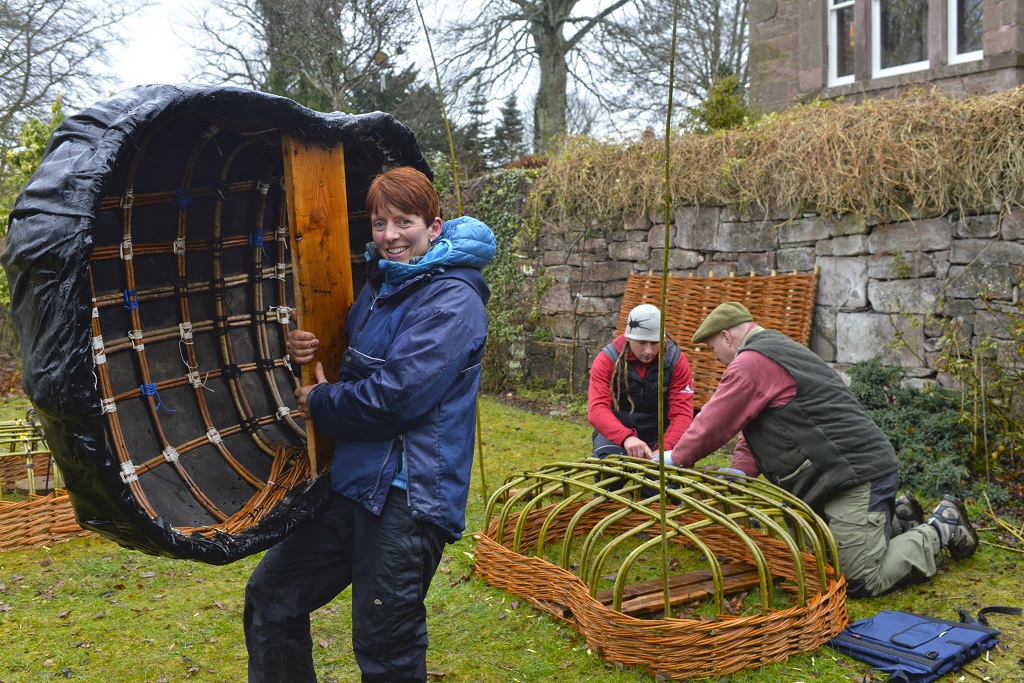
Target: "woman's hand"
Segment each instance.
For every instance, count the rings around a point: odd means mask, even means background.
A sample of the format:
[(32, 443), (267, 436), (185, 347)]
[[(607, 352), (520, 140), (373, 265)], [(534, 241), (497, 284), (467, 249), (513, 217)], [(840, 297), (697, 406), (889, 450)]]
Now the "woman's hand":
[(297, 408), (300, 416), (304, 419), (309, 419), (310, 415), (307, 403), (307, 398), (310, 391), (316, 386), (320, 384), (327, 384), (328, 380), (326, 378), (322, 364), (318, 362), (315, 367), (315, 377), (317, 381), (317, 385), (302, 386), (295, 389), (295, 394), (297, 401)]
[(642, 440), (635, 436), (628, 436), (622, 444), (628, 456), (639, 458), (650, 459), (654, 456), (647, 444)]
[(286, 338), (286, 351), (291, 361), (299, 365), (305, 365), (312, 361), (319, 345), (319, 341), (316, 336), (312, 333), (298, 329), (290, 330)]

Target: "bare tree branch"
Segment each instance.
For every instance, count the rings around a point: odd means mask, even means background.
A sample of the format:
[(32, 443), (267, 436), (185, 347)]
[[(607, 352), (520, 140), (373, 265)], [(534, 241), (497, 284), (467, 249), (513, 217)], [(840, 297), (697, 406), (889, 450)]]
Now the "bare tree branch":
[(356, 90), (377, 78), (414, 33), (408, 0), (214, 0), (215, 11), (195, 18), (193, 29), (199, 40), (193, 46), (200, 56), (197, 76), (289, 96), (312, 108), (341, 110)]
[(107, 61), (107, 47), (118, 38), (119, 23), (127, 16), (142, 8), (144, 3), (134, 0), (118, 3), (94, 3), (83, 0), (1, 0), (0, 5), (0, 176), (5, 172), (6, 150), (15, 144), (17, 130), (31, 117), (44, 118), (59, 94), (73, 105), (98, 94), (94, 72)]
[[(510, 93), (509, 80), (522, 81), (527, 73), (539, 81), (533, 103), (535, 151), (543, 151), (554, 137), (599, 126), (614, 127), (616, 119), (627, 120), (630, 126), (664, 117), (667, 99), (669, 50), (674, 0), (600, 0), (584, 5), (578, 0), (484, 0), (481, 6), (473, 6), (473, 16), (451, 22), (447, 30), (446, 69), (457, 94), (481, 84), (492, 91), (492, 100)], [(676, 56), (677, 78), (674, 86), (685, 104), (702, 100), (720, 70), (735, 72), (745, 87), (747, 45), (746, 0), (679, 0), (679, 37)]]
[(617, 12), (639, 0), (597, 0), (597, 7), (587, 4), (587, 14), (574, 14), (580, 0), (484, 0), (483, 4), (472, 7), (473, 17), (454, 20), (446, 29), (449, 81), (460, 81), (468, 86), (479, 83), (486, 85), (496, 99), (510, 93), (505, 80), (522, 77), (525, 72), (540, 76), (533, 104), (534, 150), (543, 151), (556, 139), (566, 133), (570, 73), (568, 63), (571, 56), (586, 55), (586, 40), (596, 28)]
[[(628, 121), (653, 124), (663, 121), (667, 106), (669, 46), (673, 15), (673, 2), (664, 0), (639, 0), (638, 13), (625, 21), (603, 24), (600, 33), (600, 57), (609, 81), (614, 87), (597, 95), (610, 110), (620, 112)], [(705, 98), (715, 79), (724, 74), (737, 74), (741, 88), (747, 85), (747, 0), (686, 0), (679, 4), (675, 91), (680, 102), (690, 106)]]

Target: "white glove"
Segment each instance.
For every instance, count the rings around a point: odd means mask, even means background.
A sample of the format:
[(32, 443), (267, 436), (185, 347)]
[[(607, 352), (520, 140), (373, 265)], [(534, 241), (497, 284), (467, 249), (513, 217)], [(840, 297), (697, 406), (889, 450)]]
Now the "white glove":
[(724, 478), (730, 480), (737, 476), (744, 477), (747, 475), (741, 470), (733, 468), (728, 467), (718, 468), (717, 472)]
[(671, 458), (672, 452), (671, 450), (667, 451), (659, 451), (654, 454), (653, 460), (657, 462), (659, 461), (670, 467), (675, 467), (675, 465)]

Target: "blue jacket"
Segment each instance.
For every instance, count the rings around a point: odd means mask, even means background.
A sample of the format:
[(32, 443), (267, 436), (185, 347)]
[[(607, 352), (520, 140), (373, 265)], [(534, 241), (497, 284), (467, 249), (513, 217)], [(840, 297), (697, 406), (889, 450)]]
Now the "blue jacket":
[(412, 517), (438, 525), (457, 540), (465, 527), (465, 517), (474, 448), (475, 411), (487, 325), (485, 306), (490, 292), (479, 270), (494, 257), (495, 239), (489, 228), (475, 219), (463, 217), (445, 223), (439, 240), (417, 264), (406, 264), (384, 261), (369, 247), (370, 276), (350, 310), (345, 327), (350, 347), (344, 352), (338, 383), (317, 385), (306, 398), (315, 427), (337, 438), (330, 471), (334, 490), (379, 515), (404, 452), (406, 489)]

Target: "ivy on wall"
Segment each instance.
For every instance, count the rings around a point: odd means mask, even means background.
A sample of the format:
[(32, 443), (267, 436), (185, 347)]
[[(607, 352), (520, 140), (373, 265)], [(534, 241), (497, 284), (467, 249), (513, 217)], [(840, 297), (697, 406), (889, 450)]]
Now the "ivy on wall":
[[(532, 267), (523, 261), (521, 246), (533, 236), (524, 218), (524, 205), (529, 180), (535, 175), (535, 171), (518, 168), (501, 170), (474, 182), (472, 187), (463, 189), (465, 212), (486, 223), (495, 234), (497, 245), (495, 257), (482, 273), (492, 292), (487, 308), (489, 320), (488, 340), (484, 360), (483, 383), (486, 391), (499, 391), (520, 380), (520, 362), (523, 351), (522, 344), (528, 337), (541, 338), (550, 332), (531, 324), (537, 322), (536, 303), (544, 292), (524, 290), (525, 268)], [(457, 212), (457, 207), (452, 206), (452, 185), (450, 169), (442, 162), (435, 165), (435, 183), (450, 216)]]

